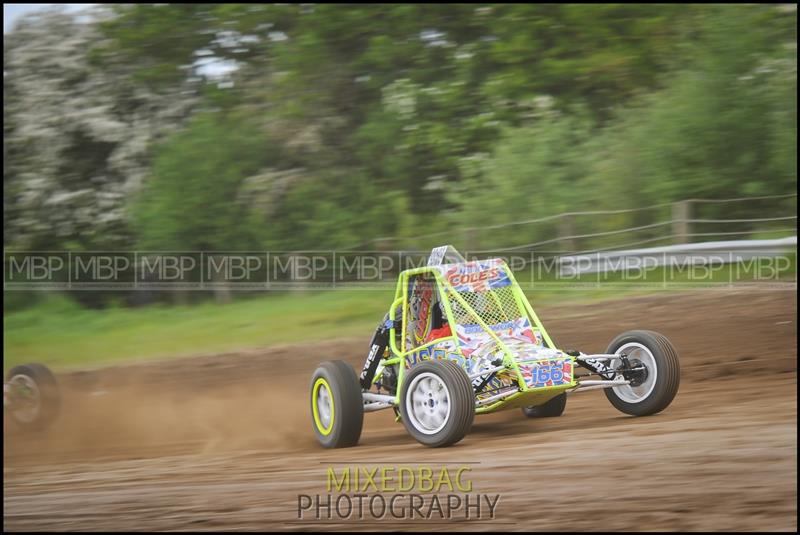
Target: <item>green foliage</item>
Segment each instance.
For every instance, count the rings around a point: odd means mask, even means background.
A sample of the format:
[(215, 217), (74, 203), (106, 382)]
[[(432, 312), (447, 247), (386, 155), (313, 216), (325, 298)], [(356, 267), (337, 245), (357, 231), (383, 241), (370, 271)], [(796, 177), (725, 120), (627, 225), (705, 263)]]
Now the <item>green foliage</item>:
[[(619, 113), (614, 123), (607, 128), (593, 162), (593, 172), (587, 175), (599, 203), (613, 201), (622, 206), (641, 206), (690, 198), (730, 198), (793, 193), (796, 189), (797, 179), (796, 157), (797, 97), (796, 45), (790, 47), (794, 29), (783, 27), (784, 19), (771, 24), (763, 18), (773, 14), (759, 6), (738, 13), (715, 7), (715, 16), (706, 20), (701, 37), (691, 46), (691, 59), (686, 67), (668, 78), (663, 89), (644, 96)], [(770, 216), (765, 211), (778, 205), (754, 202), (749, 204), (705, 206), (699, 216), (725, 218)], [(749, 227), (733, 225), (728, 231)]]
[[(308, 180), (291, 189), (283, 199), (274, 216), (269, 219), (269, 236), (265, 246), (280, 250), (331, 249), (355, 246), (375, 236), (389, 236), (406, 233), (409, 222), (408, 206), (403, 196), (391, 191), (382, 191), (362, 175), (337, 174)], [(354, 189), (347, 191), (339, 187), (344, 181)]]
[[(589, 171), (590, 160), (585, 149), (592, 135), (591, 122), (581, 110), (565, 115), (550, 109), (543, 109), (531, 125), (506, 129), (499, 140), (492, 156), (465, 159), (462, 163), (466, 176), (461, 188), (455, 189), (451, 199), (461, 208), (458, 212), (461, 224), (467, 226), (510, 223), (539, 218), (584, 208), (579, 203), (588, 195), (583, 186)], [(514, 245), (543, 241), (556, 236), (558, 221), (554, 220), (534, 227), (512, 228), (482, 234), (478, 240), (483, 247), (489, 246), (493, 242)]]
[[(185, 128), (150, 148), (149, 174), (140, 193), (129, 204), (134, 239), (141, 247), (173, 249), (244, 248), (312, 249), (349, 246), (385, 236), (399, 236), (396, 246), (425, 247), (404, 237), (456, 230), (544, 217), (572, 210), (633, 208), (691, 197), (733, 197), (787, 193), (796, 189), (796, 10), (786, 5), (727, 5), (389, 4), (156, 4), (114, 6), (115, 15), (98, 24), (106, 39), (87, 54), (131, 73), (133, 84), (176, 92), (187, 84), (203, 101)], [(480, 246), (498, 247), (549, 240), (566, 230), (560, 219), (520, 231), (475, 231)], [(664, 212), (628, 213), (572, 222), (571, 232), (586, 233), (658, 222)], [(757, 202), (750, 207), (709, 206), (705, 215), (751, 216), (769, 208)], [(218, 78), (200, 76), (202, 60), (236, 62), (236, 71)], [(69, 161), (59, 168), (77, 169), (80, 162)], [(95, 162), (84, 154), (63, 157)], [(586, 245), (607, 245), (602, 238)], [(20, 127), (9, 120), (7, 131)]]
[[(785, 130), (796, 132), (796, 113), (791, 113), (792, 103), (796, 111), (796, 48), (793, 62), (782, 48), (788, 43), (787, 36), (765, 34), (749, 31), (755, 24), (764, 23), (758, 13), (751, 13), (749, 17), (720, 14), (708, 28), (703, 41), (699, 44), (690, 69), (678, 73), (665, 90), (646, 98), (643, 112), (632, 123), (649, 171), (644, 183), (653, 197), (671, 201), (686, 197), (722, 196), (737, 197), (791, 192), (796, 176), (789, 167), (782, 168), (778, 176), (770, 176), (781, 167), (774, 164), (772, 131), (776, 122), (795, 121), (794, 126)], [(786, 92), (793, 80), (795, 88)], [(777, 42), (764, 41), (773, 36)]]
[[(794, 33), (777, 12), (758, 6), (735, 11), (716, 6), (699, 26), (701, 36), (687, 46), (685, 68), (663, 77), (663, 87), (634, 99), (599, 128), (582, 108), (538, 113), (530, 125), (505, 130), (490, 158), (465, 160), (473, 171), (453, 197), (460, 207), (460, 222), (507, 223), (578, 210), (635, 208), (693, 198), (731, 198), (792, 193), (796, 188), (797, 93), (796, 46), (790, 46)], [(652, 224), (670, 219), (668, 208), (574, 221), (570, 233), (581, 235), (619, 228)], [(766, 218), (777, 203), (756, 202), (734, 204), (696, 205), (693, 216), (711, 218)], [(526, 228), (494, 232), (491, 240), (510, 245), (544, 241), (564, 230), (562, 222), (555, 221)], [(722, 227), (695, 225), (695, 232), (754, 230), (755, 225), (743, 223)], [(639, 240), (664, 234), (665, 228), (640, 232)], [(614, 242), (597, 239), (583, 243), (588, 248)]]
[(92, 61), (98, 64), (105, 62), (123, 62), (135, 60), (136, 69), (135, 77), (141, 82), (156, 86), (163, 84), (178, 83), (186, 76), (184, 67), (192, 61), (194, 53), (207, 42), (206, 26), (207, 16), (207, 7), (201, 4), (171, 4), (149, 5), (142, 4), (131, 10), (121, 5), (112, 6), (116, 16), (101, 23), (101, 28), (107, 35), (113, 35), (113, 40), (104, 46), (97, 46), (90, 51)]
[[(451, 208), (442, 192), (462, 179), (459, 162), (462, 157), (492, 150), (502, 124), (517, 125), (524, 119), (533, 97), (552, 94), (561, 103), (585, 103), (594, 118), (607, 118), (611, 107), (622, 104), (636, 91), (656, 86), (656, 74), (668, 65), (672, 47), (697, 10), (666, 6), (452, 5), (334, 5), (282, 6), (233, 4), (180, 7), (165, 5), (124, 7), (104, 28), (124, 57), (141, 60), (142, 76), (169, 82), (166, 72), (176, 73), (192, 62), (199, 49), (220, 58), (240, 61), (239, 80), (258, 79), (272, 87), (260, 104), (268, 109), (265, 119), (320, 124), (323, 149), (314, 162), (304, 162), (303, 167), (320, 167), (363, 171), (379, 184), (405, 194), (415, 214)], [(179, 32), (164, 32), (166, 26), (180, 28)], [(269, 105), (280, 100), (279, 110)]]
[(159, 148), (153, 160), (152, 175), (133, 207), (135, 225), (142, 249), (159, 250), (244, 250), (257, 244), (256, 237), (238, 194), (245, 178), (258, 172), (275, 152), (246, 118), (207, 113), (196, 117), (185, 130), (173, 136)]

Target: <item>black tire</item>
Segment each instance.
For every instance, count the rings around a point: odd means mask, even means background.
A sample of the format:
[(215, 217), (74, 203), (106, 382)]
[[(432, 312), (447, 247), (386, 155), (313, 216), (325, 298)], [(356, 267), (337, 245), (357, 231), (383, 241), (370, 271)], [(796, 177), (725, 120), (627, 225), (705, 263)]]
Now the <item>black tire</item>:
[[(400, 398), (401, 402), (400, 409), (401, 418), (409, 434), (422, 444), (431, 447), (443, 447), (452, 445), (460, 441), (470, 430), (474, 419), (475, 411), (475, 399), (473, 387), (465, 370), (453, 361), (446, 360), (424, 361), (413, 367), (404, 378)], [(422, 424), (416, 421), (409, 411), (414, 402), (410, 397), (410, 388), (416, 378), (425, 373), (430, 373), (437, 377), (446, 388), (449, 395), (447, 399), (449, 406), (449, 411), (440, 430), (433, 433), (422, 431)]]
[(630, 402), (623, 399), (611, 388), (604, 389), (605, 394), (613, 406), (623, 413), (638, 416), (652, 415), (665, 409), (673, 400), (678, 390), (680, 381), (680, 366), (677, 352), (666, 337), (656, 332), (643, 330), (627, 331), (620, 335), (612, 341), (608, 348), (607, 353), (615, 353), (626, 344), (635, 343), (640, 344), (646, 348), (652, 356), (656, 366), (656, 378), (652, 390), (647, 396), (636, 402)]
[(530, 407), (522, 407), (522, 411), (525, 416), (529, 418), (550, 417), (557, 417), (562, 415), (565, 409), (567, 397), (566, 393), (562, 393), (552, 398), (542, 405)]
[[(362, 391), (357, 375), (350, 365), (342, 361), (329, 361), (321, 364), (314, 373), (311, 382), (310, 404), (312, 420), (312, 427), (317, 438), (321, 445), (326, 448), (341, 448), (355, 446), (359, 440), (363, 425), (363, 406)], [(330, 420), (326, 425), (320, 415), (321, 410), (317, 404), (315, 397), (323, 387), (327, 387), (332, 403)], [(320, 385), (315, 387), (320, 380)]]
[(9, 387), (9, 404), (7, 410), (15, 424), (25, 430), (37, 431), (48, 427), (57, 417), (60, 411), (61, 401), (61, 396), (56, 378), (46, 366), (36, 363), (14, 366), (7, 375), (6, 382)]

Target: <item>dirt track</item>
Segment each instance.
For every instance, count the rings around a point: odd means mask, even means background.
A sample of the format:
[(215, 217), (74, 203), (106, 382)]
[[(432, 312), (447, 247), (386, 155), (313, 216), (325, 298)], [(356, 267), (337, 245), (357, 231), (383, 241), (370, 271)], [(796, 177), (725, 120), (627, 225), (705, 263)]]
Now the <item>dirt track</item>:
[(601, 352), (616, 333), (637, 327), (660, 331), (672, 340), (681, 355), (682, 383), (675, 402), (660, 415), (637, 419), (619, 414), (599, 391), (570, 395), (566, 413), (558, 419), (525, 420), (517, 410), (478, 418), (469, 436), (452, 449), (428, 450), (413, 441), (389, 411), (368, 414), (359, 448), (330, 451), (316, 447), (306, 406), (308, 379), (318, 361), (341, 357), (360, 367), (369, 334), (358, 340), (169, 361), (62, 374), (65, 413), (46, 435), (34, 439), (4, 428), (4, 529), (47, 530), (393, 529), (448, 530), (454, 522), (410, 520), (397, 524), (368, 521), (298, 521), (297, 494), (326, 494), (326, 467), (366, 463), (371, 467), (406, 465), (459, 466), (469, 462), (474, 493), (501, 494), (494, 521), (460, 522), (456, 528), (482, 530), (797, 530), (797, 305), (795, 292), (749, 290), (722, 294), (718, 291), (666, 295), (542, 309), (538, 312), (561, 347)]

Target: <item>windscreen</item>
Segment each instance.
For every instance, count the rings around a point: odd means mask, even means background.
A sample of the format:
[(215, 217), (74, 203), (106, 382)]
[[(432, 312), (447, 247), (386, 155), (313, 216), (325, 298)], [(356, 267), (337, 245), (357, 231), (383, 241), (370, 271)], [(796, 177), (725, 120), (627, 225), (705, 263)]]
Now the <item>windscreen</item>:
[(438, 266), (443, 264), (458, 263), (465, 263), (466, 261), (462, 255), (451, 245), (447, 245), (433, 248), (431, 252), (426, 266)]

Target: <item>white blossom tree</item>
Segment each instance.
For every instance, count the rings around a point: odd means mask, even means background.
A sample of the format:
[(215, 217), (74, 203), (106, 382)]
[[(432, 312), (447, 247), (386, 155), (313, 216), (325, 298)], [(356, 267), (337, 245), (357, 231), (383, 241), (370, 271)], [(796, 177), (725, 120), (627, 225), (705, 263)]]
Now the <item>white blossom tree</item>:
[[(103, 41), (95, 23), (89, 23), (80, 15), (57, 8), (24, 16), (4, 39), (4, 244), (19, 247), (94, 247), (123, 246), (129, 243), (129, 232), (125, 206), (128, 198), (139, 189), (148, 172), (150, 149), (155, 140), (183, 122), (197, 101), (195, 89), (187, 82), (180, 87), (162, 88), (157, 92), (132, 80), (133, 66), (118, 62), (95, 62), (91, 51)], [(97, 8), (90, 14), (93, 21), (112, 15), (104, 8)]]

